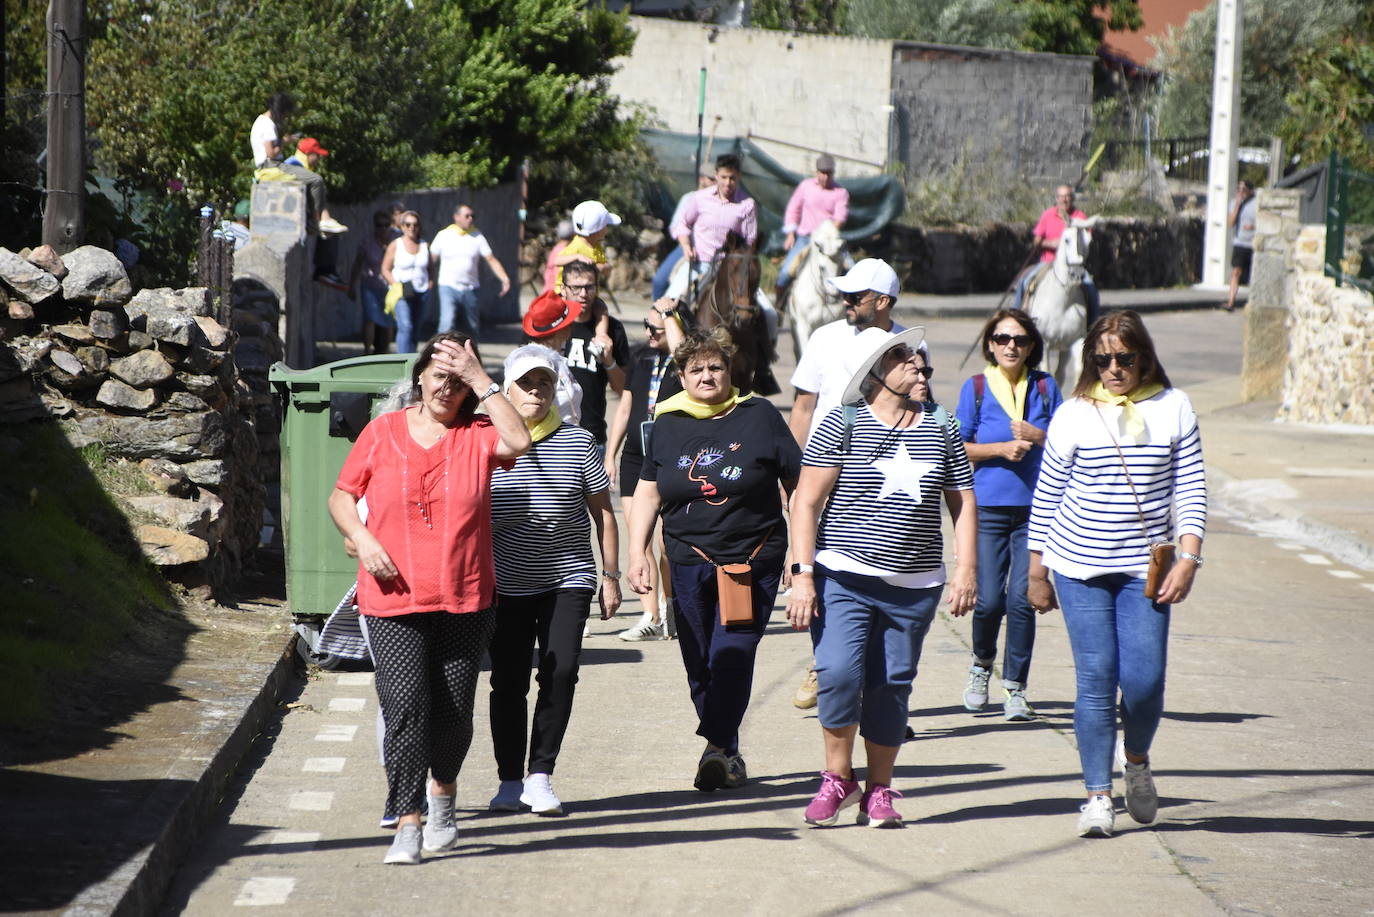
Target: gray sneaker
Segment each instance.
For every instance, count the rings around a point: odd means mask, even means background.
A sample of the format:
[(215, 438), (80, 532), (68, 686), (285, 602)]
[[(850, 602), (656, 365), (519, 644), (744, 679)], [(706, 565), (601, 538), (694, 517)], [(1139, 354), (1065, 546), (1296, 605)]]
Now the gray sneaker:
[(1119, 737), (1116, 752), (1116, 760), (1123, 772), (1125, 786), (1124, 791), (1126, 810), (1133, 820), (1140, 824), (1150, 824), (1156, 820), (1158, 807), (1157, 791), (1153, 780), (1149, 762), (1131, 763), (1125, 758), (1124, 741)]
[(748, 781), (746, 762), (741, 755), (737, 753), (728, 757), (727, 768), (727, 776), (723, 786), (727, 789), (734, 789), (744, 786)]
[(975, 663), (970, 665), (968, 681), (963, 693), (963, 704), (966, 709), (973, 712), (980, 712), (988, 702), (988, 686), (991, 670)]
[(449, 850), (456, 844), (458, 833), (454, 815), (454, 796), (428, 795), (428, 818), (423, 831), (423, 848), (425, 852), (440, 852)]
[(1024, 685), (1014, 682), (1003, 681), (1005, 697), (1004, 706), (1004, 720), (1011, 722), (1023, 722), (1033, 720), (1035, 715), (1026, 698)]
[(418, 825), (408, 824), (400, 827), (384, 859), (384, 864), (417, 865), (421, 863), (421, 852), (422, 840), (421, 829)]

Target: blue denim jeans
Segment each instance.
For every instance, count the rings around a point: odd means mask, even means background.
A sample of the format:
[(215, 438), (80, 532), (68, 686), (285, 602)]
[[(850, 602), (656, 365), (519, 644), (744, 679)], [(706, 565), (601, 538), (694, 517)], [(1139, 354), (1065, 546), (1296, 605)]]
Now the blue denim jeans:
[(990, 666), (997, 656), (997, 642), (1003, 619), (1006, 619), (1006, 639), (1002, 673), (1002, 680), (1019, 683), (1023, 688), (1028, 680), (1036, 630), (1036, 616), (1027, 599), (1029, 556), (1026, 545), (1030, 506), (981, 506), (977, 507), (977, 602), (973, 613), (972, 630), (972, 653), (979, 662)]
[(1074, 725), (1086, 789), (1090, 792), (1111, 790), (1118, 699), (1126, 749), (1135, 754), (1147, 755), (1162, 716), (1170, 607), (1144, 598), (1144, 579), (1127, 574), (1112, 574), (1081, 580), (1056, 574), (1054, 580), (1074, 658), (1077, 689), (1074, 712)]
[(437, 333), (442, 333), (454, 330), (465, 333), (475, 340), (479, 337), (481, 315), (477, 287), (461, 288), (441, 285), (437, 287), (439, 303), (439, 315)]
[(418, 293), (408, 297), (402, 296), (396, 303), (394, 314), (396, 325), (396, 353), (416, 352), (416, 333), (423, 321), (425, 293)]
[(793, 245), (788, 251), (783, 259), (775, 286), (781, 288), (788, 286), (792, 280), (796, 262), (801, 252), (810, 242), (810, 235), (796, 235)]
[(683, 249), (679, 244), (663, 261), (655, 272), (652, 281), (652, 296), (655, 301), (663, 297), (667, 290), (671, 273), (683, 256)]
[(908, 704), (924, 640), (934, 616), (943, 585), (922, 589), (908, 589), (888, 585), (878, 578), (817, 568), (815, 575), (820, 611), (812, 623), (818, 691), (818, 712), (821, 726), (835, 730), (859, 723), (862, 737), (879, 745), (894, 747), (902, 745), (909, 713)]

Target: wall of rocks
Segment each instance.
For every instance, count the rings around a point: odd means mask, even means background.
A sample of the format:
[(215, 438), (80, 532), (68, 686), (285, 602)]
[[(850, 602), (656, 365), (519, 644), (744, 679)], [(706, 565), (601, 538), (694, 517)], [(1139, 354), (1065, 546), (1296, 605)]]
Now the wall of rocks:
[[(1325, 234), (1323, 225), (1303, 225), (1297, 234), (1293, 254), (1292, 302), (1287, 317), (1287, 360), (1284, 372), (1279, 419), (1299, 422), (1374, 425), (1374, 295), (1348, 284), (1337, 287), (1334, 280), (1323, 274)], [(1348, 227), (1344, 270), (1359, 273), (1362, 243), (1374, 230), (1365, 226), (1362, 231)]]
[(1245, 322), (1242, 377), (1242, 398), (1247, 401), (1281, 399), (1288, 360), (1289, 339), (1287, 325), (1292, 307), (1297, 276), (1294, 264), (1297, 238), (1302, 227), (1300, 212), (1303, 193), (1297, 189), (1261, 188), (1256, 197), (1257, 221)]
[(205, 288), (132, 290), (124, 268), (111, 252), (85, 245), (61, 257), (47, 247), (17, 253), (0, 249), (0, 424), (57, 420), (74, 448), (98, 443), (108, 456), (138, 462), (149, 485), (147, 494), (124, 499), (122, 504), (148, 559), (164, 568), (170, 580), (210, 593), (230, 582), (250, 559), (262, 525), (263, 491), (256, 424), (262, 406), (252, 376), (261, 374), (261, 390), (266, 391), (266, 367), (282, 355), (275, 320), (248, 309), (237, 310), (226, 327), (214, 318)]

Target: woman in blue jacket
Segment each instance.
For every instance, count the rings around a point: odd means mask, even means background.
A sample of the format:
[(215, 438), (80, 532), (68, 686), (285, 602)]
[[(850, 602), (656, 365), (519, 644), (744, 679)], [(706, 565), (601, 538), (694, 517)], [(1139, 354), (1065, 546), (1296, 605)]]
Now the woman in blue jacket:
[(1031, 502), (1043, 454), (1046, 427), (1063, 398), (1052, 376), (1036, 369), (1043, 357), (1044, 342), (1031, 317), (1019, 309), (1002, 309), (992, 316), (981, 331), (982, 352), (989, 365), (963, 384), (956, 412), (968, 457), (974, 464), (974, 488), (978, 511), (978, 598), (972, 621), (973, 658), (962, 700), (967, 710), (978, 712), (987, 704), (989, 680), (1004, 617), (1007, 631), (1002, 676), (1005, 698), (1003, 712), (1007, 721), (1027, 721), (1035, 716), (1025, 696), (1035, 636), (1035, 613), (1027, 601), (1028, 554), (1026, 541)]

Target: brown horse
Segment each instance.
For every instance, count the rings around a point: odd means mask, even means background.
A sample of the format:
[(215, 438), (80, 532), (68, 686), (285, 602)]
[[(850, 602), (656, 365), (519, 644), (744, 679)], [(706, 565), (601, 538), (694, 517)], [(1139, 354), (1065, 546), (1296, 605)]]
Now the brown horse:
[(731, 383), (743, 393), (751, 391), (764, 396), (777, 394), (780, 390), (771, 370), (771, 364), (776, 356), (768, 337), (765, 319), (756, 297), (760, 282), (760, 267), (751, 247), (737, 233), (731, 232), (714, 262), (715, 271), (711, 279), (702, 286), (690, 308), (698, 327), (706, 329), (722, 325), (728, 330), (737, 350), (731, 361)]

